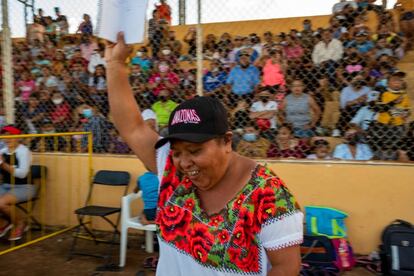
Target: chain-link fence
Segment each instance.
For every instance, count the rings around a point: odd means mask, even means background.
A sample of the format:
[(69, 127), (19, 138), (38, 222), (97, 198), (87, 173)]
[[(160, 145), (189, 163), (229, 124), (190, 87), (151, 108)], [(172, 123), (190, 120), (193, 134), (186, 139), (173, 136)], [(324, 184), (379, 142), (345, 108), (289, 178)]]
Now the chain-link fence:
[[(272, 11), (287, 7), (275, 1), (263, 1), (260, 5), (253, 1), (200, 1), (201, 25), (174, 25), (179, 22), (197, 23), (198, 1), (175, 1), (150, 2), (148, 9), (148, 38), (144, 45), (136, 45), (129, 61), (131, 83), (135, 97), (145, 116), (161, 134), (165, 134), (169, 115), (176, 105), (199, 94), (219, 98), (229, 111), (231, 127), (234, 133), (234, 149), (244, 155), (260, 158), (276, 158), (414, 160), (413, 125), (410, 121), (411, 104), (405, 75), (397, 66), (411, 48), (409, 24), (413, 22), (406, 10), (399, 6), (393, 10), (384, 9), (383, 4), (369, 1), (341, 1), (333, 6), (331, 15), (325, 16), (274, 19)], [(76, 6), (71, 0), (55, 10), (38, 0), (33, 24), (28, 25), (26, 39), (13, 40), (13, 59), (16, 124), (28, 133), (39, 133), (77, 131), (91, 131), (94, 135), (94, 152), (127, 154), (131, 151), (118, 135), (111, 122), (107, 98), (103, 42), (93, 36), (95, 17), (86, 15), (85, 10), (97, 10), (95, 1), (84, 1), (86, 6)], [(201, 32), (202, 42), (197, 44), (197, 31)], [(219, 24), (213, 21), (233, 21)], [(66, 11), (77, 15), (65, 16)], [(79, 32), (73, 35), (69, 30)]]

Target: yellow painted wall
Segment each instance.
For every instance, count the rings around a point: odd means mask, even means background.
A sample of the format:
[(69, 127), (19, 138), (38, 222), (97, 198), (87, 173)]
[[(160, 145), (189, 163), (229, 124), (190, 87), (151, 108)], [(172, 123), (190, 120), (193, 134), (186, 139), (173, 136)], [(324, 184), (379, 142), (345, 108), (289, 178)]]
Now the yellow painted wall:
[[(325, 163), (281, 161), (268, 161), (269, 166), (284, 180), (302, 205), (324, 205), (340, 209), (348, 213), (351, 217), (346, 221), (349, 228), (349, 235), (357, 253), (367, 253), (377, 248), (381, 231), (390, 222), (394, 219), (399, 218), (414, 222), (414, 207), (412, 198), (414, 194), (414, 165), (367, 163), (363, 164), (353, 163), (337, 163), (333, 164)], [(65, 225), (77, 223), (72, 211), (83, 204), (87, 194), (88, 164), (86, 155), (65, 155), (52, 154), (48, 155), (35, 155), (35, 164), (45, 164), (49, 169), (46, 192), (42, 202), (35, 209), (37, 216), (50, 225)], [(134, 186), (137, 176), (145, 171), (142, 165), (134, 156), (102, 156), (96, 155), (93, 159), (93, 167), (96, 171), (100, 169), (125, 170), (131, 173), (130, 191)], [(116, 206), (119, 205), (121, 192), (111, 188), (98, 190), (92, 202)], [(95, 219), (93, 225), (98, 228), (106, 226)], [(137, 204), (136, 213), (141, 204)]]

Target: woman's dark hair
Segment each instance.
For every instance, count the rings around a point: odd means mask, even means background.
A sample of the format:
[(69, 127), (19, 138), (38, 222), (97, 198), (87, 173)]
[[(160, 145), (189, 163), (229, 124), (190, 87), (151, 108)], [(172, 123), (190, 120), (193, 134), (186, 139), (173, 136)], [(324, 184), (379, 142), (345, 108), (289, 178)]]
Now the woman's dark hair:
[(293, 132), (293, 126), (289, 123), (285, 123), (281, 124), (278, 128), (280, 130), (282, 128), (287, 128), (292, 134)]
[(318, 148), (322, 146), (327, 146), (329, 147), (330, 145), (328, 141), (324, 139), (316, 139), (318, 140), (314, 141), (313, 145), (314, 149)]
[[(100, 64), (96, 66), (95, 69), (94, 75), (93, 77), (93, 81), (94, 85), (97, 85), (99, 81), (99, 78), (104, 78), (102, 79), (106, 80), (106, 76), (105, 71), (106, 71), (105, 66), (104, 66)], [(97, 68), (102, 68), (104, 72), (103, 76), (97, 76), (96, 71)]]

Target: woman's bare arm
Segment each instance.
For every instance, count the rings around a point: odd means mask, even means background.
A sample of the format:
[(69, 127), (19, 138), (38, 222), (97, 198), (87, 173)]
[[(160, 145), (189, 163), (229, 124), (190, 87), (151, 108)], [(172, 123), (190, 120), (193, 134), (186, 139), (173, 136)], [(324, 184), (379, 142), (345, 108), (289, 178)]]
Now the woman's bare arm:
[(128, 80), (128, 70), (126, 64), (126, 60), (130, 52), (130, 48), (125, 44), (123, 34), (119, 33), (116, 44), (111, 44), (106, 47), (105, 57), (107, 62), (107, 71), (106, 69), (110, 109), (114, 123), (119, 132), (128, 145), (149, 170), (156, 173), (157, 169), (156, 164), (156, 159), (154, 146), (159, 137), (144, 121), (138, 106), (134, 97), (133, 92)]

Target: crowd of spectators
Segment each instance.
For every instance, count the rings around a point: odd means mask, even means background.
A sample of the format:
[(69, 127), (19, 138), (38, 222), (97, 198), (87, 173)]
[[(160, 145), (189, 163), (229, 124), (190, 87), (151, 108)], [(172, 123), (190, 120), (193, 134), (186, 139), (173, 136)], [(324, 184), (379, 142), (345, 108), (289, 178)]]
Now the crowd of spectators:
[[(234, 149), (249, 157), (371, 160), (414, 160), (413, 123), (409, 123), (410, 107), (406, 89), (405, 73), (399, 71), (396, 64), (411, 47), (407, 32), (401, 32), (394, 13), (368, 0), (341, 1), (335, 5), (328, 27), (314, 29), (310, 19), (304, 20), (302, 29), (279, 33), (269, 30), (262, 35), (254, 33), (247, 36), (227, 33), (206, 35), (203, 44), (203, 58), (209, 64), (203, 73), (204, 95), (220, 98), (229, 111), (234, 138)], [(94, 152), (111, 153), (131, 153), (111, 124), (106, 91), (104, 44), (93, 36), (93, 28), (89, 15), (85, 14), (76, 35), (68, 35), (68, 21), (57, 8), (55, 17), (45, 16), (41, 10), (28, 28), (27, 40), (13, 42), (17, 126), (29, 133), (41, 133), (79, 131), (93, 131)], [(161, 135), (166, 134), (169, 114), (180, 102), (196, 96), (196, 69), (182, 69), (183, 62), (192, 64), (196, 56), (196, 29), (190, 27), (182, 41), (177, 39), (175, 32), (171, 27), (171, 12), (165, 0), (156, 6), (149, 22), (148, 44), (139, 48), (130, 59), (130, 81), (139, 107), (154, 116), (155, 127)], [(78, 145), (85, 151), (86, 141), (83, 137), (74, 137), (73, 141), (59, 143), (62, 151)], [(368, 12), (376, 12), (378, 27), (371, 30), (367, 24)], [(342, 137), (344, 142), (332, 148), (325, 136)], [(40, 150), (43, 144), (35, 141), (31, 145), (33, 150)]]

